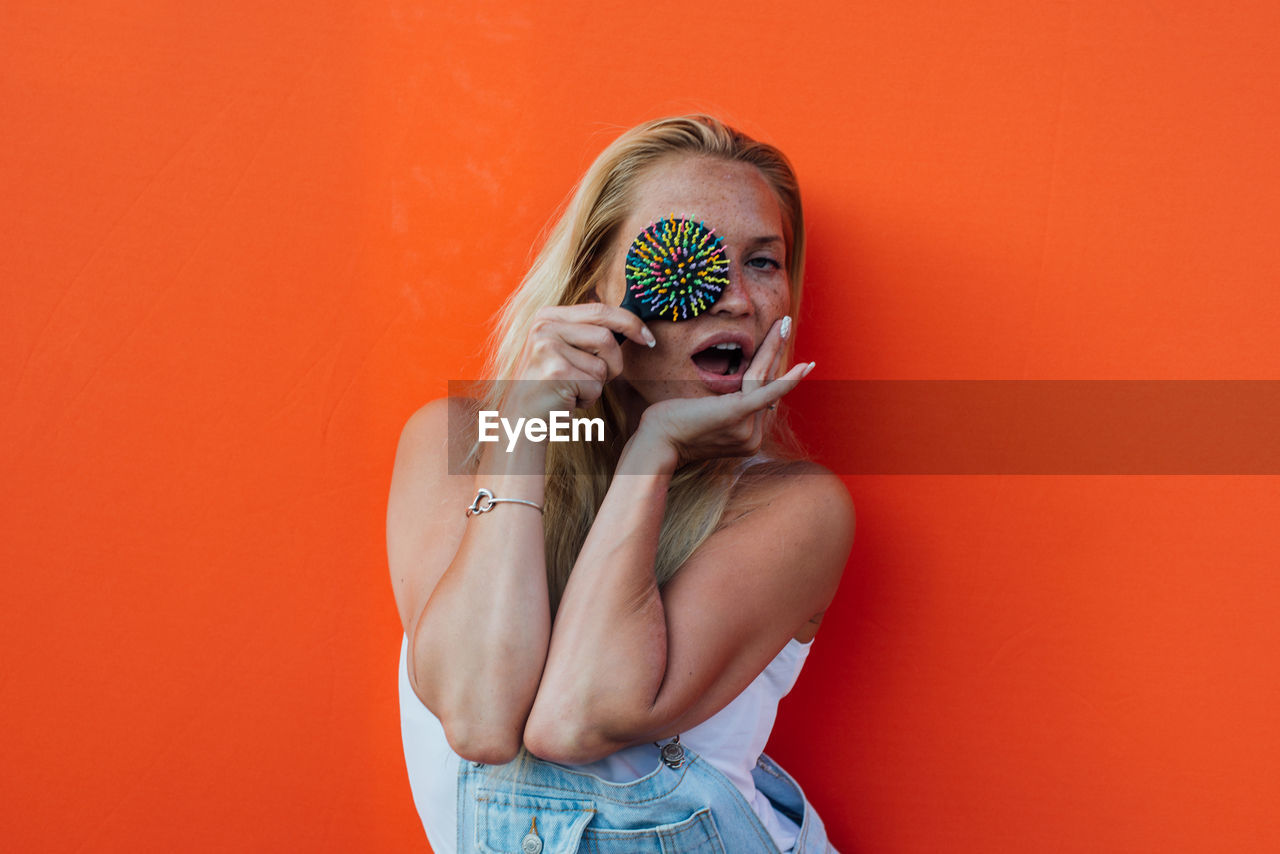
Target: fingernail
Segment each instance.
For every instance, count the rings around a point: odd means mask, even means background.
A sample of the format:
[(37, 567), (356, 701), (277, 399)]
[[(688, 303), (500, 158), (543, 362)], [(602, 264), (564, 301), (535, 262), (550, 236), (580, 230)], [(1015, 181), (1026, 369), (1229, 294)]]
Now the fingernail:
[(792, 321), (790, 316), (785, 316), (781, 322), (780, 335), (781, 340), (785, 341), (788, 337), (791, 329)]
[(656, 340), (651, 331), (646, 326), (642, 326), (642, 336), (650, 348), (656, 347)]
[(802, 378), (808, 375), (816, 366), (816, 362), (810, 362), (804, 370), (802, 374)]

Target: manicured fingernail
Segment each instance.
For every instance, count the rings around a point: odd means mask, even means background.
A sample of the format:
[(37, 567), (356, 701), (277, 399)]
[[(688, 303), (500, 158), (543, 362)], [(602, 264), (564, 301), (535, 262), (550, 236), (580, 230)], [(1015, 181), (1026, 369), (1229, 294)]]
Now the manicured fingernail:
[(642, 336), (650, 348), (656, 347), (656, 340), (651, 331), (646, 326), (642, 326)]
[(810, 362), (804, 370), (802, 374), (802, 378), (808, 375), (816, 366), (816, 362)]
[(785, 316), (781, 322), (780, 335), (781, 340), (785, 341), (788, 337), (791, 329), (792, 321), (790, 316)]

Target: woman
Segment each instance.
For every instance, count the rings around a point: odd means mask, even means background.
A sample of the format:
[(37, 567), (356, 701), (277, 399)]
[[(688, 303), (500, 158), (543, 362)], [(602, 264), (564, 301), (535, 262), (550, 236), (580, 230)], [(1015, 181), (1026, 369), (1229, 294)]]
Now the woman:
[[(803, 270), (803, 221), (796, 178), (782, 154), (704, 115), (655, 120), (621, 135), (593, 164), (522, 285), (503, 311), (483, 401), (438, 400), (409, 419), (398, 450), (388, 513), (388, 557), (405, 636), (401, 664), (402, 732), (415, 800), (434, 851), (747, 852), (830, 851), (821, 822), (791, 779), (762, 754), (780, 697), (790, 690), (839, 580), (854, 534), (853, 506), (839, 478), (791, 454), (775, 406), (814, 366), (785, 367)], [(707, 311), (690, 320), (642, 320), (623, 308), (625, 255), (635, 235), (669, 215), (703, 220), (725, 243), (728, 285)], [(479, 443), (476, 414), (483, 409), (515, 422), (573, 409), (604, 420), (604, 441)]]

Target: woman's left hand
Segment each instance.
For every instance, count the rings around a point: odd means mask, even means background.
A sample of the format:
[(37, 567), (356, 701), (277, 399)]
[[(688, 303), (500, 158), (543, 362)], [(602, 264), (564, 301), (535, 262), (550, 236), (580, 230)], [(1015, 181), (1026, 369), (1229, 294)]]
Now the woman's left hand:
[(780, 320), (769, 331), (744, 375), (741, 391), (698, 398), (682, 398), (660, 401), (646, 409), (631, 444), (645, 450), (644, 458), (671, 465), (671, 470), (685, 463), (708, 458), (752, 455), (760, 448), (764, 435), (764, 421), (768, 411), (781, 398), (795, 388), (812, 369), (813, 363), (795, 365), (781, 377), (773, 378), (782, 354), (783, 341)]

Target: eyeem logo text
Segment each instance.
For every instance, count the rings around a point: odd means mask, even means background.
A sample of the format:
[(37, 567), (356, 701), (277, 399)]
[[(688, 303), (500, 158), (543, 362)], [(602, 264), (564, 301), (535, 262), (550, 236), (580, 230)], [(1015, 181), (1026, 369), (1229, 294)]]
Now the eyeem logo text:
[(514, 421), (500, 416), (498, 411), (480, 410), (478, 422), (478, 441), (482, 443), (500, 441), (499, 426), (508, 439), (506, 451), (511, 452), (522, 434), (530, 442), (604, 441), (604, 420), (600, 418), (572, 418), (570, 411), (550, 411), (548, 420), (540, 418), (518, 418)]

